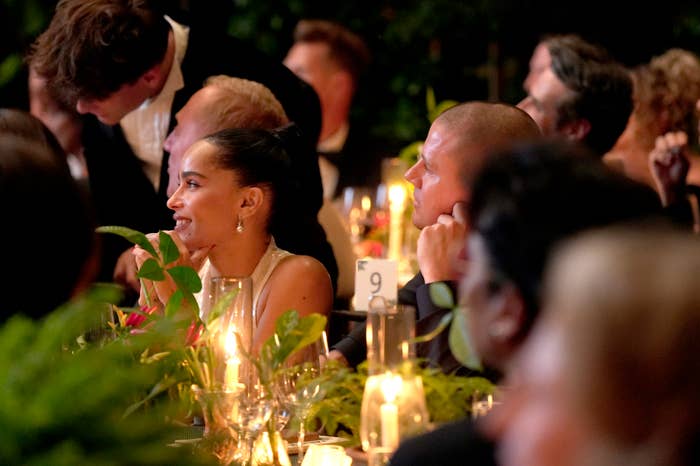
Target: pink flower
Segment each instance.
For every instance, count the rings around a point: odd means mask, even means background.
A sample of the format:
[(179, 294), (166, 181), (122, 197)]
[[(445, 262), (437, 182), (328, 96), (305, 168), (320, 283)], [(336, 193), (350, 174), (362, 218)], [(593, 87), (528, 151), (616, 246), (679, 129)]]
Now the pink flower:
[(185, 346), (194, 346), (197, 344), (198, 340), (202, 333), (204, 328), (202, 324), (195, 320), (190, 325), (187, 330), (185, 342)]
[(141, 306), (141, 312), (134, 312), (130, 313), (126, 320), (125, 325), (133, 327), (140, 327), (142, 323), (146, 320), (146, 316), (151, 314), (157, 310), (157, 306), (151, 306), (150, 308), (146, 306)]

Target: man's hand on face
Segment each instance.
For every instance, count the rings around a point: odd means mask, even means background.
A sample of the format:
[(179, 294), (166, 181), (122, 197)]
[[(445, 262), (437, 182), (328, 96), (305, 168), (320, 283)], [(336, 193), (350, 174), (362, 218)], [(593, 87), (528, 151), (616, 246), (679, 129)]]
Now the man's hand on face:
[(419, 267), (426, 283), (440, 281), (455, 280), (459, 275), (460, 271), (456, 269), (459, 263), (457, 258), (464, 247), (468, 227), (467, 222), (467, 207), (465, 202), (457, 202), (453, 208), (452, 215), (444, 214), (439, 216), (436, 223), (422, 229), (419, 236), (417, 246), (417, 255)]

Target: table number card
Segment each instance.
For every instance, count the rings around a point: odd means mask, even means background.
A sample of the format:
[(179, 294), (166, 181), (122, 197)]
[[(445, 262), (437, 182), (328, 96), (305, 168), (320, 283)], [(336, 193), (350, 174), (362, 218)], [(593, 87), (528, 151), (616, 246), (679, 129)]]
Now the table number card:
[(386, 259), (360, 259), (356, 263), (354, 310), (367, 311), (370, 298), (374, 296), (381, 296), (385, 298), (389, 307), (397, 303), (398, 279), (398, 268), (397, 261)]

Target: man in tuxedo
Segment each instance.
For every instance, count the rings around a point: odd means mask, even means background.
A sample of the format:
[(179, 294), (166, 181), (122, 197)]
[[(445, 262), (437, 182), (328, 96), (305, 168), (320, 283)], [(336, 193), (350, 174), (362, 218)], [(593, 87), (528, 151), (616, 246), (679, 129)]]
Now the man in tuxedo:
[(317, 145), (324, 197), (331, 200), (342, 194), (344, 188), (350, 186), (364, 186), (375, 187), (379, 184), (381, 176), (381, 150), (386, 150), (386, 146), (378, 141), (372, 141), (369, 135), (369, 129), (361, 122), (351, 118), (351, 107), (362, 77), (370, 61), (370, 53), (363, 39), (342, 25), (327, 20), (301, 20), (294, 30), (294, 43), (284, 59), (284, 64), (314, 88), (320, 98), (322, 123)]
[[(187, 26), (176, 22), (146, 2), (121, 0), (61, 0), (50, 24), (34, 43), (28, 58), (35, 70), (46, 79), (53, 95), (86, 114), (82, 136), (90, 183), (98, 224), (117, 224), (148, 232), (172, 227), (172, 216), (166, 205), (168, 154), (163, 151), (164, 140), (175, 124), (175, 115), (209, 76), (223, 74), (260, 82), (270, 89), (303, 134), (308, 150), (312, 151), (320, 129), (320, 106), (314, 90), (282, 65), (235, 39), (197, 22)], [(301, 163), (294, 172), (303, 173), (301, 199), (295, 214), (295, 224), (284, 231), (294, 244), (294, 238), (304, 238), (303, 244), (313, 245), (313, 250), (288, 248), (291, 252), (312, 255), (332, 270), (335, 260), (316, 217), (323, 201), (318, 165)], [(101, 279), (109, 280), (132, 260), (126, 242), (114, 235), (102, 237), (102, 262)], [(211, 61), (212, 50), (217, 50), (219, 57)], [(278, 238), (280, 246), (287, 241), (283, 238)]]

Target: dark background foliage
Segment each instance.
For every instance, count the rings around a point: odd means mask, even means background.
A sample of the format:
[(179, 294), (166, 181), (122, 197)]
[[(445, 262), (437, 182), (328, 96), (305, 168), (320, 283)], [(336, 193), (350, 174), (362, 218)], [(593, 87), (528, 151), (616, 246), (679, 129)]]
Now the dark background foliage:
[[(374, 132), (400, 147), (410, 141), (423, 138), (429, 125), (426, 115), (425, 94), (427, 86), (433, 86), (438, 100), (498, 100), (516, 104), (523, 96), (521, 86), (532, 50), (543, 33), (575, 32), (608, 48), (617, 59), (630, 66), (644, 62), (671, 47), (681, 47), (700, 53), (700, 5), (690, 0), (672, 0), (649, 7), (630, 1), (590, 0), (584, 3), (548, 0), (366, 0), (329, 2), (325, 0), (156, 0), (173, 16), (206, 22), (211, 27), (224, 28), (231, 34), (252, 43), (272, 56), (282, 59), (291, 44), (292, 31), (298, 19), (306, 17), (338, 20), (363, 36), (373, 52), (373, 62), (361, 85), (353, 111), (358, 117), (371, 122)], [(34, 36), (44, 27), (56, 2), (48, 0), (0, 0), (0, 106), (26, 107), (25, 79), (18, 58)], [(215, 59), (235, 59), (235, 55), (220, 57), (213, 48)]]

